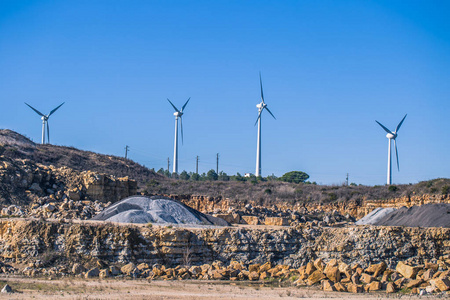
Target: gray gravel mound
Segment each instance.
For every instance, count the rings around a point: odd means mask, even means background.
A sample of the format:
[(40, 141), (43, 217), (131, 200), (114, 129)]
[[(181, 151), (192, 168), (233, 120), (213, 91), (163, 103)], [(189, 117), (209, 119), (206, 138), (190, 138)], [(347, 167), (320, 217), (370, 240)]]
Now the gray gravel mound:
[(356, 222), (355, 225), (375, 225), (379, 220), (383, 218), (387, 215), (397, 210), (395, 209), (397, 208), (377, 208)]
[(450, 204), (427, 204), (420, 206), (414, 206), (409, 208), (405, 207), (400, 208), (384, 216), (373, 223), (373, 225), (394, 226), (421, 227), (443, 227), (450, 228)]
[(144, 223), (167, 224), (205, 225), (212, 225), (225, 226), (230, 225), (222, 219), (206, 215), (175, 200), (160, 196), (147, 197), (145, 196), (133, 196), (124, 199), (112, 205), (91, 219), (96, 220), (124, 223)]

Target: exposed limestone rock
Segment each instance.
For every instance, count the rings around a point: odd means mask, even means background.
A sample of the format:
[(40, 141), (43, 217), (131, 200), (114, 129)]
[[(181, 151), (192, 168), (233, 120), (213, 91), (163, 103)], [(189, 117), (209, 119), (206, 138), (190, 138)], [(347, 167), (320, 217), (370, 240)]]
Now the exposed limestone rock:
[(396, 271), (406, 278), (414, 279), (417, 274), (419, 270), (417, 267), (413, 267), (406, 264), (401, 261), (397, 263), (396, 270)]

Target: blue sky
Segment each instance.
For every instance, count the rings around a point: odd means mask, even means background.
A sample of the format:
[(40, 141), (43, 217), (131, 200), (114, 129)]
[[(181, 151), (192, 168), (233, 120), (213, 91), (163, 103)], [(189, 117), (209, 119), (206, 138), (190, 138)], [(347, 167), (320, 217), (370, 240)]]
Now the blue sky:
[(216, 153), (220, 153), (220, 169), (230, 174), (255, 172), (257, 104), (260, 100), (258, 75), (261, 70), (266, 103), (277, 119), (264, 112), (262, 120), (262, 176), (297, 170), (308, 172), (312, 181), (324, 184), (341, 184), (348, 172), (350, 182), (370, 185), (385, 184), (388, 139), (376, 120), (393, 130), (404, 114), (409, 113), (397, 137), (401, 171), (393, 173), (393, 183), (411, 183), (441, 177), (449, 177), (450, 121), (450, 1), (80, 1), (28, 1), (0, 0), (0, 127), (15, 130), (39, 142), (41, 133), (40, 119), (24, 102), (46, 113), (61, 103), (66, 102), (49, 120), (52, 143), (103, 153), (123, 156), (125, 144), (130, 146), (129, 158), (155, 169), (167, 166), (167, 157), (173, 157), (174, 116), (166, 97), (180, 107), (191, 96), (183, 117), (184, 144), (179, 151), (179, 170), (195, 171), (195, 156), (200, 156), (199, 172), (215, 168)]

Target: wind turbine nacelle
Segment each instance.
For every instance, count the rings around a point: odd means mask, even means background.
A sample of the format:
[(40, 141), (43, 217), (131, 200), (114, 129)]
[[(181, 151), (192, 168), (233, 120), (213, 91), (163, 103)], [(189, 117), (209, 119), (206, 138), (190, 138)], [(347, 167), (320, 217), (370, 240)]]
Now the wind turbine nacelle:
[(394, 139), (398, 136), (395, 134), (396, 135), (389, 133), (385, 136), (389, 139)]
[(261, 109), (263, 107), (262, 103), (260, 103), (255, 106), (259, 109)]
[(181, 117), (182, 115), (183, 114), (179, 112), (175, 112), (174, 115), (176, 117)]

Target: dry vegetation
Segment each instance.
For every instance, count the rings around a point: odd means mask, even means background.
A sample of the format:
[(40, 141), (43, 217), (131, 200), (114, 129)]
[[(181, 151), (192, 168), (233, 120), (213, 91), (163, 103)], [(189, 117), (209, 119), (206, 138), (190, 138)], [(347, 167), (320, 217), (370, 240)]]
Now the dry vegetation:
[(270, 205), (282, 202), (291, 205), (298, 203), (305, 203), (314, 202), (323, 204), (338, 201), (362, 201), (363, 199), (376, 200), (380, 200), (414, 195), (429, 194), (445, 194), (449, 193), (450, 179), (437, 179), (416, 184), (388, 186), (367, 186), (359, 185), (341, 186), (333, 185), (331, 186), (302, 183), (297, 184), (282, 182), (274, 180), (264, 181), (199, 181), (187, 181), (164, 178), (163, 180), (150, 180), (146, 186), (146, 192), (150, 194), (204, 195), (206, 196), (228, 198), (233, 201), (245, 204), (246, 203), (255, 202), (260, 205)]
[(364, 199), (377, 200), (424, 194), (450, 194), (450, 179), (437, 179), (416, 184), (388, 186), (365, 186), (353, 184), (349, 186), (334, 185), (330, 186), (301, 183), (297, 184), (278, 181), (274, 178), (257, 179), (253, 178), (246, 180), (241, 176), (237, 182), (232, 175), (229, 181), (213, 180), (194, 181), (169, 178), (130, 160), (115, 156), (105, 155), (84, 151), (69, 147), (35, 144), (25, 137), (10, 130), (0, 130), (0, 154), (10, 158), (29, 159), (37, 163), (59, 167), (66, 166), (79, 171), (89, 170), (121, 177), (127, 176), (136, 180), (141, 191), (151, 194), (199, 195), (218, 198), (228, 198), (233, 201), (243, 204), (251, 202), (261, 205), (270, 205), (282, 202), (291, 205), (311, 202), (324, 203), (339, 201), (360, 201)]

